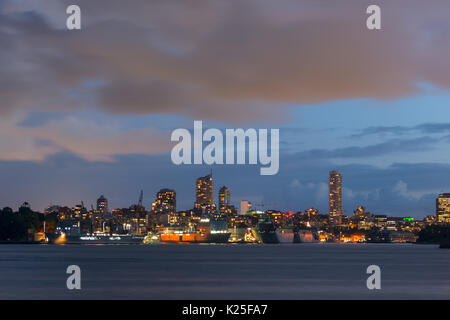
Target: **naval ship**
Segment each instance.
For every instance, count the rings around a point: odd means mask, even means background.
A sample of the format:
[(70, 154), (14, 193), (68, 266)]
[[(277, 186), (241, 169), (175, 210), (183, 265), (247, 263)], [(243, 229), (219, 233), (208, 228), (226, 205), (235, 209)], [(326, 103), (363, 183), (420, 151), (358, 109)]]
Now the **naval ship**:
[(274, 225), (269, 216), (264, 216), (266, 217), (260, 219), (256, 227), (252, 231), (255, 237), (259, 243), (269, 244), (290, 243), (307, 243), (318, 242), (318, 241), (311, 230), (299, 230), (293, 227), (280, 227), (278, 228)]
[(133, 235), (129, 234), (97, 234), (75, 235), (66, 235), (62, 234), (55, 243), (60, 244), (143, 244), (144, 236)]

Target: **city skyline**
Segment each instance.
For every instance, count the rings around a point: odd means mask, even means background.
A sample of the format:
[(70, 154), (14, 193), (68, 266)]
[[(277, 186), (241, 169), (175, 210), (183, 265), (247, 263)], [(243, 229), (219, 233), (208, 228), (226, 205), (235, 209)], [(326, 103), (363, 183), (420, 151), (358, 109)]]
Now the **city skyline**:
[[(162, 213), (179, 212), (193, 210), (197, 210), (204, 213), (211, 213), (216, 211), (221, 214), (225, 213), (231, 213), (233, 207), (238, 214), (242, 214), (242, 202), (247, 202), (249, 207), (257, 211), (260, 206), (263, 210), (279, 210), (283, 212), (307, 212), (312, 209), (317, 210), (322, 214), (329, 215), (331, 220), (334, 225), (340, 225), (344, 216), (349, 217), (359, 211), (367, 208), (365, 204), (361, 203), (353, 208), (343, 209), (342, 190), (343, 186), (341, 173), (335, 170), (329, 171), (328, 192), (328, 210), (323, 211), (313, 206), (307, 206), (300, 208), (292, 208), (284, 209), (274, 206), (270, 206), (271, 202), (266, 203), (262, 202), (252, 206), (250, 201), (245, 199), (239, 200), (233, 200), (231, 189), (228, 185), (215, 189), (212, 171), (208, 174), (195, 179), (195, 196), (191, 205), (180, 209), (177, 206), (177, 194), (176, 190), (167, 188), (162, 188), (151, 197), (147, 196), (146, 201), (142, 202), (144, 191), (140, 191), (139, 201), (130, 201), (128, 205), (109, 207), (109, 198), (102, 194), (95, 200), (97, 213), (108, 213), (124, 208), (132, 208), (137, 205), (142, 205), (148, 211), (152, 211), (156, 213)], [(444, 215), (446, 220), (448, 215), (450, 215), (449, 203), (450, 193), (440, 193), (434, 197), (435, 204), (434, 209), (429, 211), (429, 214), (420, 218), (437, 215)], [(55, 206), (73, 208), (80, 210), (85, 207), (88, 212), (90, 208), (94, 209), (94, 204), (86, 203), (82, 200), (71, 205), (55, 202), (50, 203), (46, 207), (39, 211), (43, 212), (47, 209)], [(405, 213), (391, 216), (395, 217), (414, 217)], [(31, 207), (27, 200), (17, 205), (18, 208), (24, 205)], [(384, 212), (375, 212), (371, 210), (374, 215), (390, 215)], [(150, 203), (147, 207), (145, 203)]]

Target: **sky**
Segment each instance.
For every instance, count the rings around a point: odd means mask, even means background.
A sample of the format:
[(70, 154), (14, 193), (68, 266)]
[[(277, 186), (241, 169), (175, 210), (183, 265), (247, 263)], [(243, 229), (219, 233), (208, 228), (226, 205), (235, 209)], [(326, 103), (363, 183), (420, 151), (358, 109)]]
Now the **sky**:
[[(90, 207), (102, 193), (108, 198), (111, 208), (128, 207), (138, 201), (140, 190), (144, 190), (144, 205), (150, 207), (159, 188), (176, 189), (178, 210), (192, 209), (195, 196), (195, 179), (213, 170), (216, 197), (219, 187), (230, 186), (232, 203), (238, 206), (241, 199), (251, 200), (257, 208), (301, 211), (314, 206), (324, 213), (328, 211), (328, 171), (337, 170), (343, 174), (343, 206), (345, 214), (351, 215), (356, 206), (363, 205), (372, 213), (421, 218), (434, 213), (436, 195), (450, 191), (450, 65), (447, 60), (450, 55), (450, 2), (443, 0), (420, 1), (416, 0), (376, 1), (381, 8), (381, 30), (367, 30), (366, 9), (372, 2), (363, 0), (322, 1), (214, 0), (179, 1), (59, 0), (6, 0), (0, 2), (0, 172), (4, 184), (0, 189), (0, 206), (16, 208), (26, 200), (35, 210), (42, 210), (51, 204), (74, 206), (82, 201)], [(170, 141), (171, 132), (179, 127), (192, 130), (194, 120), (202, 120), (204, 128), (276, 128), (280, 130), (280, 169), (276, 176), (260, 176), (259, 165), (173, 165), (169, 154), (175, 143)], [(70, 4), (80, 5), (82, 17), (82, 30), (66, 30), (66, 7)]]

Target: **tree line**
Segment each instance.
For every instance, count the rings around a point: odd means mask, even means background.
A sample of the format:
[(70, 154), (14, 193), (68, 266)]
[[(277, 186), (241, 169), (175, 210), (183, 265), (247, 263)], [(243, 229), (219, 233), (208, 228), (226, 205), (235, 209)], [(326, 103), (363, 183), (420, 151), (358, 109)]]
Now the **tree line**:
[(6, 207), (0, 210), (0, 242), (23, 242), (31, 240), (34, 233), (44, 231), (44, 221), (45, 225), (46, 233), (54, 233), (57, 223), (57, 214), (51, 214), (45, 215), (42, 213), (33, 211), (27, 207), (20, 207), (18, 211), (13, 211), (10, 207)]

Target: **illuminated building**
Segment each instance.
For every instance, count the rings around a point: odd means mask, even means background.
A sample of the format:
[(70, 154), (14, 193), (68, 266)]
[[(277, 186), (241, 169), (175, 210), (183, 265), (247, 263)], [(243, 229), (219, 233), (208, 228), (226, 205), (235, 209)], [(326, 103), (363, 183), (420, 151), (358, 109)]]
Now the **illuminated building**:
[(376, 215), (372, 218), (374, 219), (375, 227), (381, 230), (381, 229), (385, 229), (387, 225), (387, 222), (388, 220), (386, 215)]
[(59, 211), (61, 207), (57, 205), (52, 205), (48, 206), (44, 211), (44, 214), (51, 214), (56, 213), (56, 215)]
[(354, 212), (350, 222), (350, 228), (363, 229), (370, 229), (373, 224), (373, 223), (370, 218), (370, 212), (366, 211), (366, 210), (364, 206), (358, 206)]
[(97, 212), (100, 213), (104, 213), (102, 214), (108, 213), (108, 201), (102, 194), (97, 200)]
[(230, 190), (228, 187), (224, 186), (219, 190), (219, 213), (222, 215), (227, 215), (231, 214), (230, 195)]
[(277, 226), (281, 226), (283, 222), (284, 218), (283, 213), (278, 211), (277, 211), (272, 210), (267, 212), (270, 216), (271, 217), (271, 221)]
[(329, 176), (329, 214), (330, 220), (333, 225), (340, 225), (342, 222), (342, 176), (339, 172), (335, 171), (330, 171)]
[(92, 218), (92, 214), (87, 211), (83, 204), (79, 204), (72, 208), (72, 213), (77, 219), (86, 220), (90, 219)]
[(307, 208), (309, 209), (305, 210), (305, 213), (307, 217), (308, 221), (312, 219), (313, 217), (318, 215), (319, 213), (318, 209), (314, 208)]
[(358, 206), (354, 212), (353, 216), (354, 218), (363, 219), (369, 219), (370, 217), (370, 212), (368, 212), (366, 211), (364, 206)]
[(162, 189), (157, 193), (156, 197), (156, 201), (152, 203), (152, 211), (156, 213), (172, 213), (176, 212), (176, 193), (174, 190), (168, 189)]
[(436, 199), (436, 218), (437, 222), (450, 222), (450, 193), (444, 193), (439, 195)]
[(214, 190), (212, 174), (206, 175), (208, 176), (201, 177), (196, 180), (196, 200), (194, 206), (194, 208), (204, 213), (211, 213), (215, 211), (215, 206), (213, 200), (213, 190)]
[(57, 214), (58, 220), (63, 221), (73, 221), (73, 222), (77, 221), (77, 218), (71, 209), (67, 207), (60, 207), (57, 212)]
[(240, 204), (240, 213), (241, 215), (251, 211), (252, 209), (252, 203), (247, 200), (242, 200)]

